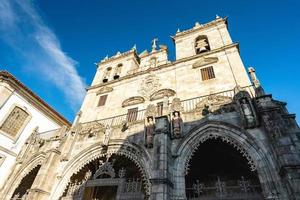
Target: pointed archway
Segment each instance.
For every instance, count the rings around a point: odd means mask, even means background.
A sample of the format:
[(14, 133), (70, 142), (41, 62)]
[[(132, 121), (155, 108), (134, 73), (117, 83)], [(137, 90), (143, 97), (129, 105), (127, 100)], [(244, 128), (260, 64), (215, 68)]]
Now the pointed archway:
[(204, 199), (241, 199), (256, 200), (263, 199), (259, 180), (255, 169), (251, 168), (251, 165), (247, 159), (232, 145), (223, 141), (219, 138), (211, 138), (202, 143), (193, 155), (189, 161), (189, 168), (185, 177), (186, 193), (187, 199), (199, 200)]
[(138, 200), (147, 198), (146, 189), (146, 184), (143, 180), (142, 173), (140, 169), (136, 166), (137, 165), (125, 156), (113, 154), (112, 156), (108, 157), (104, 156), (94, 160), (85, 165), (78, 173), (72, 175), (69, 183), (66, 189), (61, 198), (62, 200), (71, 199), (80, 199), (87, 200), (91, 199), (108, 200), (112, 200), (116, 199), (123, 200), (130, 200), (134, 199)]

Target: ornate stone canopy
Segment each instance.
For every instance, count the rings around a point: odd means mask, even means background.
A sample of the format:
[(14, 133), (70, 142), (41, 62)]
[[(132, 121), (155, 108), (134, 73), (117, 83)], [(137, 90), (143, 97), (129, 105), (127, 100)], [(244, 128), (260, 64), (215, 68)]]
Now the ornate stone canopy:
[(150, 96), (150, 100), (152, 101), (154, 100), (161, 99), (167, 96), (168, 97), (173, 96), (177, 93), (174, 90), (170, 89), (161, 89), (155, 92)]
[(123, 101), (122, 106), (122, 107), (131, 106), (129, 105), (134, 105), (142, 103), (144, 103), (145, 99), (143, 97), (139, 96), (133, 96), (135, 97), (131, 97)]

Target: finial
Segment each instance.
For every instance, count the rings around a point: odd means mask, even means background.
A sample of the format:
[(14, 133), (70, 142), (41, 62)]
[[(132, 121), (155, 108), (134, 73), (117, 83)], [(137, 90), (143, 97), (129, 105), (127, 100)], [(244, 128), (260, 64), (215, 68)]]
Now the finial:
[(107, 60), (108, 59), (108, 55), (107, 54), (103, 60)]
[(116, 55), (120, 55), (121, 54), (119, 50), (116, 54)]
[(216, 15), (216, 19), (220, 19), (220, 17), (217, 13)]
[(156, 51), (157, 46), (156, 42), (158, 41), (158, 38), (154, 38), (152, 41), (152, 52)]
[(195, 27), (200, 27), (201, 26), (199, 22), (196, 22), (195, 25)]
[(176, 33), (179, 33), (180, 31), (180, 29), (178, 28)]
[(136, 44), (133, 44), (135, 45), (131, 48), (134, 50), (136, 50)]

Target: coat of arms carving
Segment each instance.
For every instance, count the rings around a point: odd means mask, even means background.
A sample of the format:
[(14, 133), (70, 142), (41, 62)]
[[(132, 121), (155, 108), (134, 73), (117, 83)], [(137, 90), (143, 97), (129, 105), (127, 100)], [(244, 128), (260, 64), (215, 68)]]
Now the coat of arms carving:
[(153, 74), (151, 74), (147, 76), (142, 82), (140, 90), (138, 91), (145, 99), (149, 100), (151, 95), (152, 94), (157, 91), (158, 91), (161, 85), (159, 82), (159, 78)]

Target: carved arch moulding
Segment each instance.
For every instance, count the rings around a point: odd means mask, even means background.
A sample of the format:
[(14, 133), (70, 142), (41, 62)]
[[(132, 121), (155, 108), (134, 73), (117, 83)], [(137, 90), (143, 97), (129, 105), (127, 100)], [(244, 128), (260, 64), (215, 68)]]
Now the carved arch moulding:
[(131, 97), (127, 99), (122, 102), (122, 107), (125, 107), (133, 105), (140, 104), (145, 102), (145, 99), (143, 97), (139, 96), (133, 96), (135, 97)]
[(161, 99), (165, 97), (170, 97), (175, 95), (177, 93), (174, 90), (170, 89), (161, 89), (157, 91), (152, 94), (151, 93), (150, 100), (151, 101)]
[(60, 197), (67, 188), (67, 186), (70, 182), (70, 179), (72, 175), (77, 173), (87, 164), (93, 161), (102, 157), (109, 157), (112, 155), (118, 155), (123, 156), (135, 163), (141, 173), (143, 182), (145, 183), (145, 191), (147, 195), (150, 195), (151, 186), (150, 179), (150, 175), (146, 168), (145, 160), (148, 160), (149, 155), (145, 155), (144, 156), (145, 152), (141, 152), (132, 145), (130, 144), (125, 144), (119, 145), (109, 144), (114, 147), (108, 149), (107, 153), (100, 153), (102, 148), (100, 144), (98, 143), (86, 149), (82, 152), (78, 154), (71, 160), (69, 162), (65, 167), (60, 173), (58, 177), (60, 180), (56, 186), (54, 190), (55, 192), (51, 194), (50, 199), (59, 199)]

